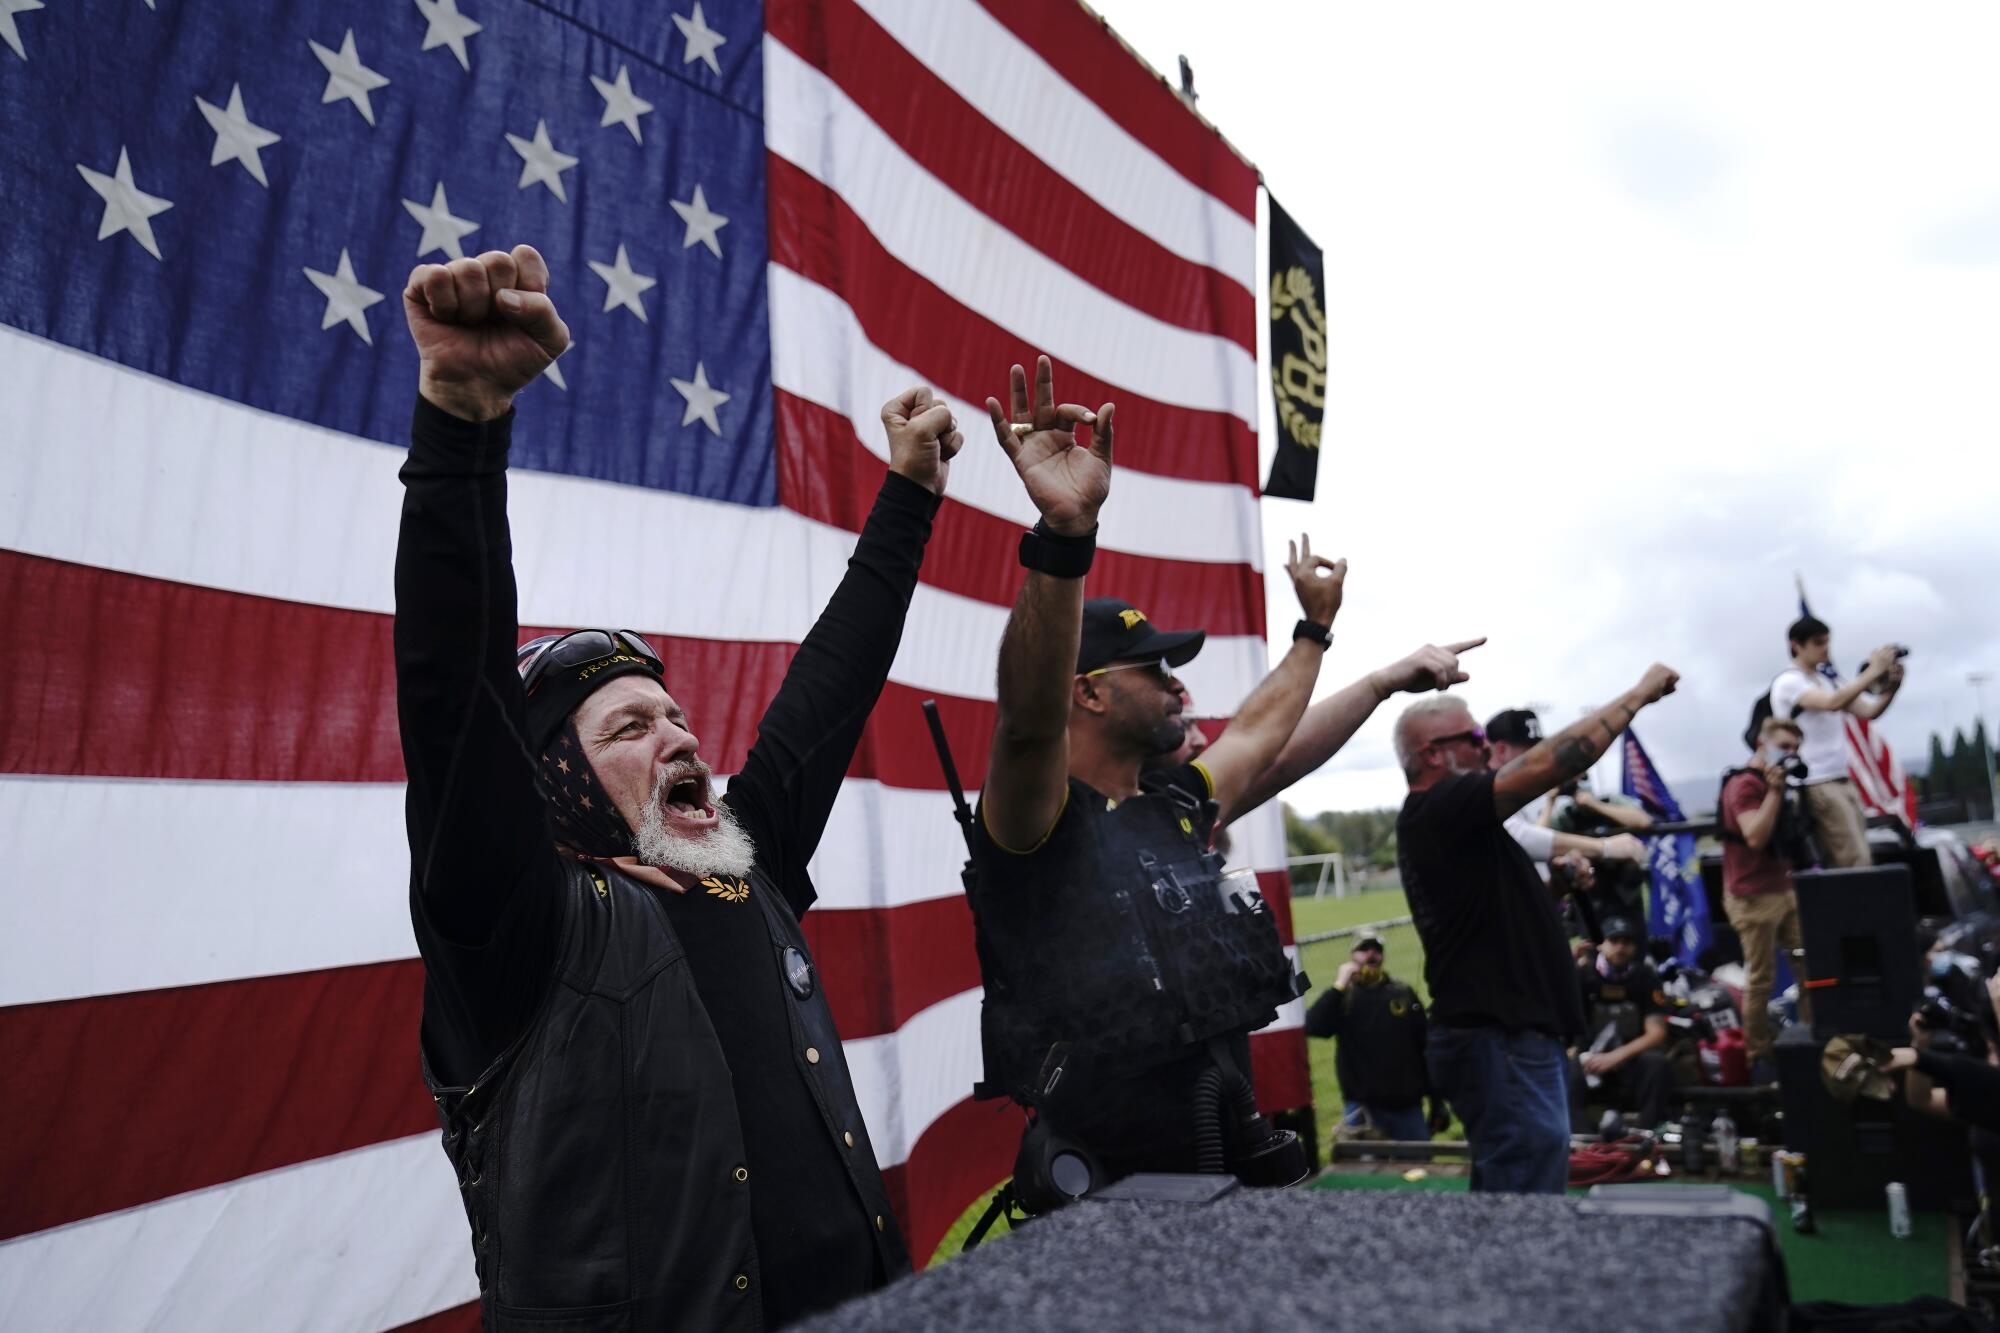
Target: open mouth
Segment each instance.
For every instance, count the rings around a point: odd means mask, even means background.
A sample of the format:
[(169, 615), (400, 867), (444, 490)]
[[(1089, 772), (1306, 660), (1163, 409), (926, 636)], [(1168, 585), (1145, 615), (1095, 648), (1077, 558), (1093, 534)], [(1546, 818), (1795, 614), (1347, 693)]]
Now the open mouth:
[(718, 817), (709, 795), (709, 782), (706, 775), (697, 773), (680, 779), (667, 788), (662, 804), (663, 809), (670, 819), (690, 828), (705, 829), (714, 826)]

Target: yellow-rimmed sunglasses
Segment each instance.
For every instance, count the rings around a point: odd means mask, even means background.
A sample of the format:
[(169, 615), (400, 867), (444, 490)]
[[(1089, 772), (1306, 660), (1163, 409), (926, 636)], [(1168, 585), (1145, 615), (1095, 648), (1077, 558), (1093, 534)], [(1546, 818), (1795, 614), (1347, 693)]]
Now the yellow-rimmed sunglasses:
[(1088, 678), (1128, 670), (1147, 670), (1154, 673), (1155, 682), (1162, 688), (1170, 688), (1172, 681), (1172, 669), (1166, 658), (1114, 663), (1082, 674)]

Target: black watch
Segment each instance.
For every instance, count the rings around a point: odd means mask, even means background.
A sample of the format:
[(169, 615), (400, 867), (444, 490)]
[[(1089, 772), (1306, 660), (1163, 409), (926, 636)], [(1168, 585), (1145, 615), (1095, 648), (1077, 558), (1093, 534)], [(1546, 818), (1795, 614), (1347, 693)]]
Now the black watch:
[(1094, 560), (1096, 529), (1082, 536), (1066, 536), (1049, 529), (1044, 522), (1038, 521), (1035, 527), (1022, 535), (1018, 553), (1020, 563), (1026, 568), (1061, 578), (1081, 578), (1087, 574)]
[(1292, 636), (1294, 640), (1306, 640), (1326, 649), (1330, 646), (1332, 635), (1331, 628), (1302, 618), (1295, 625)]

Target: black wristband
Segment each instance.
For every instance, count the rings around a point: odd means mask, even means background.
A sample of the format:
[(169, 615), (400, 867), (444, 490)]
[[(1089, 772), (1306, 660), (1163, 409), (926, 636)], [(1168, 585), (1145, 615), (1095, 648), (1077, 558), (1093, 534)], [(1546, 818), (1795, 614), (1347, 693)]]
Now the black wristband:
[(1019, 546), (1019, 561), (1026, 568), (1060, 578), (1081, 578), (1087, 574), (1094, 560), (1096, 529), (1081, 536), (1067, 536), (1051, 530), (1039, 519), (1034, 528), (1023, 534)]
[(1300, 640), (1309, 641), (1323, 648), (1329, 647), (1332, 637), (1331, 627), (1320, 625), (1307, 619), (1300, 619), (1295, 625), (1292, 636), (1295, 641)]

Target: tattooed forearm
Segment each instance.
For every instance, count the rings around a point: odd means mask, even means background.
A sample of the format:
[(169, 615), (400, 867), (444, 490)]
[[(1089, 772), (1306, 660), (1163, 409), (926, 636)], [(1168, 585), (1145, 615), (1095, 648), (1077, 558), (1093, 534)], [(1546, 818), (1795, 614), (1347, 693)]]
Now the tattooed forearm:
[(1553, 744), (1554, 765), (1564, 781), (1588, 770), (1602, 751), (1593, 740), (1583, 735), (1566, 734), (1555, 738)]

